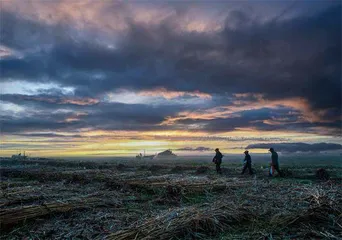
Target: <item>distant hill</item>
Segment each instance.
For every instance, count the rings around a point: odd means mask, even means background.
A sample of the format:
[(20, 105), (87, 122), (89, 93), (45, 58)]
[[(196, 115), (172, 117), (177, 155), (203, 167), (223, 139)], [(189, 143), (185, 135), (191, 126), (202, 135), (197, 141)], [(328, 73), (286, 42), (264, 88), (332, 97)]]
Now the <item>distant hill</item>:
[(175, 155), (171, 150), (166, 150), (162, 152), (161, 152), (156, 155), (156, 157), (177, 157), (176, 153)]

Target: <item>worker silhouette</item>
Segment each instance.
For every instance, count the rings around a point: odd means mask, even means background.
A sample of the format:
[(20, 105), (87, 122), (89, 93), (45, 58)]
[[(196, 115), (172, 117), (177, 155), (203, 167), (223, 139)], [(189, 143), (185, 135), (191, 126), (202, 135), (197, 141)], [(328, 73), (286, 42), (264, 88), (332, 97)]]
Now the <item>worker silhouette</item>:
[(220, 166), (222, 162), (223, 155), (222, 154), (217, 147), (215, 150), (216, 154), (213, 159), (213, 163), (214, 162), (216, 166), (216, 170), (218, 174), (222, 174), (222, 171)]
[(245, 156), (244, 161), (244, 165), (243, 169), (241, 173), (243, 175), (245, 172), (248, 167), (249, 174), (252, 175), (253, 173), (251, 165), (251, 156), (249, 155), (249, 151), (247, 150), (244, 152)]
[(271, 158), (270, 169), (269, 176), (273, 176), (275, 171), (276, 170), (280, 176), (284, 176), (283, 175), (279, 168), (278, 154), (277, 153), (274, 149), (275, 148), (271, 148), (270, 147), (269, 152), (271, 152)]

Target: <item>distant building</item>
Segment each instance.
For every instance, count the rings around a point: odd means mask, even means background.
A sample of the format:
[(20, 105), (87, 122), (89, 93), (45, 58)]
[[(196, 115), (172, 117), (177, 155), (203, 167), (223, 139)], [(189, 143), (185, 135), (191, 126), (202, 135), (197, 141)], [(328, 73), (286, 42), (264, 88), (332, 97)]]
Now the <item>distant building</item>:
[(137, 159), (152, 159), (157, 155), (145, 155), (145, 151), (144, 150), (144, 154), (140, 153), (137, 155), (136, 156)]
[(20, 155), (22, 154), (20, 153), (16, 155), (12, 155), (12, 157), (10, 157), (14, 160), (26, 160), (27, 159), (27, 155), (26, 157), (25, 153), (24, 151), (24, 155)]

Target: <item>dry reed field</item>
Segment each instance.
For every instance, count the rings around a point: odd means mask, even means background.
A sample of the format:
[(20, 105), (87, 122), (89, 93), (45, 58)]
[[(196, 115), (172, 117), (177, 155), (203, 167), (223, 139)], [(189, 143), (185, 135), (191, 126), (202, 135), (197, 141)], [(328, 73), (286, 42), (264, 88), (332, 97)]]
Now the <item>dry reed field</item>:
[(172, 163), (154, 160), (141, 162), (135, 160), (123, 162), (114, 161), (100, 162), (86, 162), (46, 159), (13, 160), (8, 158), (1, 158), (1, 190), (0, 205), (1, 239), (115, 239), (120, 240), (143, 239), (318, 239), (342, 239), (342, 199), (341, 166), (328, 166), (324, 169), (331, 175), (316, 175), (317, 166), (309, 165), (302, 168), (284, 167), (284, 177), (269, 178), (266, 171), (256, 167), (256, 175), (240, 175), (241, 165), (225, 164), (222, 175), (217, 175), (211, 162), (198, 164), (176, 160)]

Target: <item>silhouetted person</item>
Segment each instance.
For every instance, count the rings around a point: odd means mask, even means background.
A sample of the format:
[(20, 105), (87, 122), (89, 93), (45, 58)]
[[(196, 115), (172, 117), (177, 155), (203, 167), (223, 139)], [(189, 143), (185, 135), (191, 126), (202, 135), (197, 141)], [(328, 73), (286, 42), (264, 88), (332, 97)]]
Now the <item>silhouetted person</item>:
[(221, 165), (223, 156), (221, 152), (220, 152), (218, 148), (215, 149), (216, 154), (214, 158), (213, 157), (213, 161), (216, 165), (216, 170), (218, 174), (221, 174), (222, 173), (220, 165)]
[[(269, 150), (271, 153), (271, 168), (277, 171), (280, 176), (282, 176), (282, 172), (280, 171), (279, 166), (278, 155), (273, 148), (270, 148)], [(272, 171), (272, 173), (270, 172), (269, 176), (273, 176), (274, 171)]]
[(249, 155), (249, 151), (246, 150), (244, 153), (245, 154), (244, 165), (241, 175), (242, 173), (243, 175), (246, 170), (248, 167), (249, 174), (252, 175), (253, 173), (251, 166), (251, 156)]

